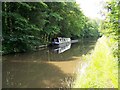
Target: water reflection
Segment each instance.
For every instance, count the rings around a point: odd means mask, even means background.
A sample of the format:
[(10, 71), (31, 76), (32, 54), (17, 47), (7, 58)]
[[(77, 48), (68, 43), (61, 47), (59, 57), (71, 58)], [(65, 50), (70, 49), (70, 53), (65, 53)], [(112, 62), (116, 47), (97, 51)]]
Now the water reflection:
[[(66, 82), (66, 78), (68, 78), (67, 82), (69, 82), (69, 80), (73, 80), (70, 78), (73, 78), (74, 74), (73, 73), (76, 66), (76, 65), (80, 60), (81, 55), (88, 53), (90, 50), (94, 48), (95, 42), (87, 41), (83, 41), (85, 42), (80, 42), (75, 44), (69, 45), (63, 50), (63, 48), (58, 48), (57, 51), (58, 53), (53, 52), (53, 48), (49, 47), (43, 50), (41, 50), (37, 52), (27, 53), (11, 55), (7, 55), (3, 57), (3, 78), (2, 83), (4, 88), (44, 88), (51, 87), (49, 88), (62, 87), (68, 87), (68, 85)], [(59, 52), (61, 51), (62, 53)]]
[(71, 47), (71, 43), (67, 43), (69, 44), (64, 44), (53, 49), (54, 52), (59, 54), (65, 52), (65, 51), (70, 49)]

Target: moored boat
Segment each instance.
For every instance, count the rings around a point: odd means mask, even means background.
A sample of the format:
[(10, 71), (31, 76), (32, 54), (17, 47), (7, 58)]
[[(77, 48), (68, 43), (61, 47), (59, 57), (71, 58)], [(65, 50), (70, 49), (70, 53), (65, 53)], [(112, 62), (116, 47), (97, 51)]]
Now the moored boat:
[(71, 39), (69, 38), (57, 37), (58, 38), (54, 38), (52, 41), (52, 45), (59, 45), (69, 43), (71, 43)]

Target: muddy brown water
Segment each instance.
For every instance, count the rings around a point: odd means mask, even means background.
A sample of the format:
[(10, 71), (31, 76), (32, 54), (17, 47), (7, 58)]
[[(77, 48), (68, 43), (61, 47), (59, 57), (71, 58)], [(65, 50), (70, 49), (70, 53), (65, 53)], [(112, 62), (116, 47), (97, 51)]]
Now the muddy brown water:
[(56, 88), (71, 87), (71, 85), (73, 81), (75, 78), (75, 73), (77, 69), (77, 66), (81, 64), (80, 63), (84, 62), (81, 58), (83, 54), (87, 54), (91, 50), (93, 49), (96, 42), (96, 40), (92, 41), (88, 40), (85, 40), (74, 44), (72, 44), (66, 48), (67, 47), (61, 48), (56, 48), (48, 47), (43, 49), (36, 52), (24, 53), (7, 55), (3, 56), (2, 59), (3, 60), (2, 67), (3, 71), (2, 72), (2, 87), (5, 88)]

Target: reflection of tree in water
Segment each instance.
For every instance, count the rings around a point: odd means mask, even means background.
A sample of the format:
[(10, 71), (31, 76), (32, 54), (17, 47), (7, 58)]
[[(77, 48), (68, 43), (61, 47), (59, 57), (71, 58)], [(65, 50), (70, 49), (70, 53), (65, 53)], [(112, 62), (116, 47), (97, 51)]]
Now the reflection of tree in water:
[(82, 56), (82, 55), (87, 53), (94, 48), (95, 42), (95, 41), (86, 40), (84, 41), (80, 41), (79, 43), (73, 44), (72, 44), (70, 49), (62, 53), (58, 54), (57, 53), (53, 53), (51, 47), (50, 48), (46, 48), (46, 49), (31, 53), (18, 54), (14, 55), (9, 55), (2, 58), (12, 60), (22, 61), (20, 60), (25, 61), (38, 61), (36, 62), (41, 61), (66, 61), (71, 60), (74, 56), (77, 57)]
[(85, 42), (81, 42), (74, 44), (72, 44), (70, 49), (62, 53), (58, 54), (54, 54), (51, 52), (49, 52), (49, 59), (52, 61), (60, 61), (63, 60), (61, 61), (65, 60), (63, 61), (69, 60), (75, 56), (76, 57), (82, 56), (83, 54), (87, 54), (89, 51), (93, 49), (96, 42), (94, 40), (93, 42), (89, 41), (83, 41)]
[(70, 85), (69, 80), (73, 80), (71, 75), (68, 75), (64, 73), (57, 67), (51, 64), (45, 63), (12, 63), (14, 62), (10, 63), (11, 62), (7, 63), (3, 63), (3, 87), (10, 88), (44, 88), (48, 87), (53, 88), (68, 87)]
[(60, 61), (66, 61), (75, 60), (71, 58), (75, 57), (79, 57), (84, 54), (85, 54), (91, 50), (92, 49), (93, 49), (95, 42), (84, 41), (86, 42), (80, 42), (72, 45), (71, 49), (68, 50), (63, 53), (59, 54), (58, 54), (51, 52), (51, 49), (47, 48), (48, 49), (41, 50), (37, 52), (29, 53), (20, 54), (12, 55), (8, 55), (3, 57), (3, 87), (14, 87), (18, 88), (20, 87), (25, 88), (29, 87), (30, 88), (38, 88), (51, 87), (55, 88), (56, 87), (70, 87), (71, 84), (70, 84), (73, 79), (72, 75), (71, 74), (67, 74), (63, 72), (60, 68), (52, 64), (46, 62), (51, 61), (58, 61), (58, 65)]

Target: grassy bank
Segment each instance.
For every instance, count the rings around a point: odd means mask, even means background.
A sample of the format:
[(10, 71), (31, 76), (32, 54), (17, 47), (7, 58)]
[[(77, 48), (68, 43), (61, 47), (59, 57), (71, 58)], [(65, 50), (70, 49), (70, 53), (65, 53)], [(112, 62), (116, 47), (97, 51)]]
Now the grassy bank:
[(118, 88), (118, 62), (117, 58), (114, 57), (113, 52), (113, 47), (115, 47), (114, 44), (115, 43), (114, 40), (111, 39), (104, 36), (99, 39), (98, 40), (94, 49), (91, 53), (92, 54), (83, 56), (83, 59), (88, 61), (86, 62), (88, 63), (83, 64), (80, 68), (79, 72), (78, 72), (76, 81), (74, 83), (73, 87), (76, 88)]

